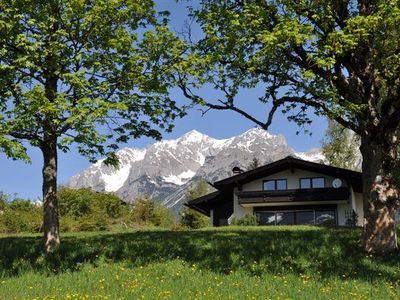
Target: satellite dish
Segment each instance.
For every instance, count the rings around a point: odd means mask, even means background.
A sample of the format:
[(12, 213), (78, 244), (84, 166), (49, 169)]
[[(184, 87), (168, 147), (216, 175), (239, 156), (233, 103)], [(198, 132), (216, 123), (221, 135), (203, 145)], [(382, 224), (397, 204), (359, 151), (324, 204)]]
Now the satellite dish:
[(332, 181), (332, 185), (334, 188), (338, 188), (342, 186), (342, 180), (338, 178), (336, 178)]

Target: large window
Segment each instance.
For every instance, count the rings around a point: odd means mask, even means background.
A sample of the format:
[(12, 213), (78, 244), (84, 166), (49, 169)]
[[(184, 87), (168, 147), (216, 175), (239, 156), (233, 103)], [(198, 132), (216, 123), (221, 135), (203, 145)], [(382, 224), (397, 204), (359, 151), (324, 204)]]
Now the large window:
[(300, 187), (301, 189), (316, 188), (324, 188), (325, 186), (325, 178), (321, 177), (317, 177), (313, 178), (301, 178), (300, 181)]
[(315, 214), (315, 223), (319, 225), (332, 225), (336, 224), (335, 217), (335, 211), (331, 210), (327, 211), (316, 211)]
[(287, 188), (287, 180), (285, 179), (275, 179), (271, 180), (268, 180), (263, 182), (263, 190), (271, 191), (272, 190), (286, 190)]
[(314, 211), (298, 211), (300, 212), (296, 212), (296, 224), (302, 225), (313, 224), (315, 223), (314, 218)]
[(275, 213), (271, 212), (265, 212), (261, 213), (256, 213), (256, 217), (258, 224), (263, 225), (275, 225)]
[(303, 189), (311, 188), (311, 178), (301, 178), (300, 181), (300, 188)]
[(259, 225), (310, 225), (314, 224), (321, 225), (336, 225), (336, 214), (335, 210), (314, 210), (310, 210), (288, 211), (260, 211), (256, 212), (256, 218)]
[(292, 225), (296, 224), (295, 221), (295, 216), (296, 212), (277, 212), (276, 215), (276, 224), (279, 225)]

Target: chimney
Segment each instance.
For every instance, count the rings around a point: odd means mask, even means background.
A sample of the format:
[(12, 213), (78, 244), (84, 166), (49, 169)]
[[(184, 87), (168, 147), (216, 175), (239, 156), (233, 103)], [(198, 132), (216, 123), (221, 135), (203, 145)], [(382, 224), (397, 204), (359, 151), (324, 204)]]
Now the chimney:
[(236, 175), (237, 174), (239, 174), (243, 172), (243, 170), (236, 166), (237, 167), (235, 167), (232, 169), (232, 173)]

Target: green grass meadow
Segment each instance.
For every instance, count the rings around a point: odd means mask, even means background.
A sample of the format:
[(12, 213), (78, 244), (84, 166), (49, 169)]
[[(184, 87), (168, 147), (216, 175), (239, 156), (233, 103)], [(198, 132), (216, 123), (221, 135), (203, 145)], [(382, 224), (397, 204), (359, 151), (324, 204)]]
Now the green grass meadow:
[(42, 240), (40, 236), (32, 235), (0, 236), (0, 299), (400, 299), (400, 255), (396, 254), (380, 257), (369, 256), (362, 252), (359, 241), (360, 229), (305, 227), (232, 227), (187, 231), (142, 230), (133, 232), (93, 233), (64, 233), (60, 250), (49, 258), (42, 253)]

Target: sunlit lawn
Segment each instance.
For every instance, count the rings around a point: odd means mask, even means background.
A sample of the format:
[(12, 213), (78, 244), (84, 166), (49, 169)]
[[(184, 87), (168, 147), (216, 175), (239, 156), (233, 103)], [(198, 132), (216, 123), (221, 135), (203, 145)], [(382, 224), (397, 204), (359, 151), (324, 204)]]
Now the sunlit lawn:
[(216, 230), (212, 229), (197, 231), (147, 231), (108, 233), (81, 233), (64, 235), (61, 251), (49, 259), (41, 253), (41, 237), (35, 236), (0, 237), (1, 276), (0, 283), (0, 299), (66, 298), (75, 299), (95, 298), (100, 299), (261, 299), (400, 299), (400, 259), (397, 254), (381, 258), (363, 255), (358, 242), (359, 230), (306, 227), (254, 227), (248, 228), (229, 227)]

